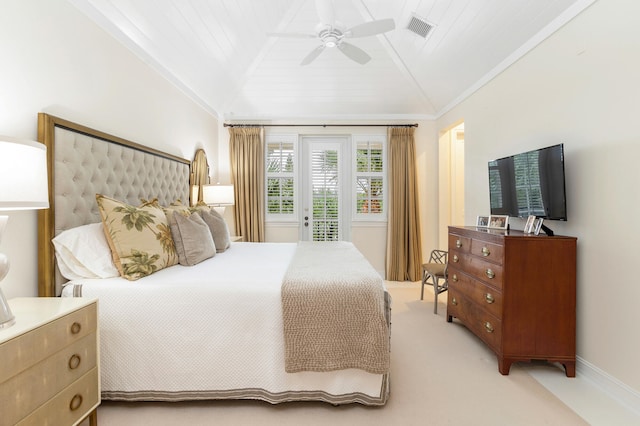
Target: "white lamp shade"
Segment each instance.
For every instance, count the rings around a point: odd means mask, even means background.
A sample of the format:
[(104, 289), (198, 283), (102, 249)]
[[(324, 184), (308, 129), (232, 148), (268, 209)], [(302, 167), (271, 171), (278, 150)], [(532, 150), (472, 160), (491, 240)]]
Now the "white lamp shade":
[(203, 200), (206, 204), (210, 205), (223, 206), (229, 206), (234, 205), (234, 189), (233, 185), (203, 185)]
[(12, 210), (41, 209), (49, 207), (46, 145), (32, 141), (0, 136), (0, 210)]

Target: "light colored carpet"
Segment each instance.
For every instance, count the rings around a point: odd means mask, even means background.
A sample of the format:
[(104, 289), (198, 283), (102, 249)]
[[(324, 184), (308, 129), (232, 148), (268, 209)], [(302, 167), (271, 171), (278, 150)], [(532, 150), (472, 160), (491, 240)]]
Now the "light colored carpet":
[[(214, 401), (179, 403), (120, 403), (104, 401), (98, 411), (99, 426), (176, 425), (352, 425), (570, 425), (588, 424), (535, 380), (525, 371), (532, 366), (514, 364), (508, 377), (498, 373), (496, 357), (484, 344), (459, 323), (446, 323), (446, 293), (440, 296), (438, 315), (433, 314), (433, 293), (425, 289), (425, 301), (419, 301), (420, 285), (388, 282), (388, 287), (393, 298), (392, 319), (391, 397), (386, 406), (377, 408), (354, 405), (336, 407), (321, 403), (291, 403), (276, 405), (255, 401)], [(532, 367), (554, 370), (561, 376), (565, 373), (555, 366), (540, 364)]]

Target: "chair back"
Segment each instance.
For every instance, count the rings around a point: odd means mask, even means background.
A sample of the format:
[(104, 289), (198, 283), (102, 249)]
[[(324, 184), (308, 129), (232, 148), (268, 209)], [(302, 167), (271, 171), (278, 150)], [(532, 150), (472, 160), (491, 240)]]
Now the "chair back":
[(435, 249), (431, 251), (429, 263), (436, 263), (447, 264), (448, 252), (443, 250), (442, 250)]

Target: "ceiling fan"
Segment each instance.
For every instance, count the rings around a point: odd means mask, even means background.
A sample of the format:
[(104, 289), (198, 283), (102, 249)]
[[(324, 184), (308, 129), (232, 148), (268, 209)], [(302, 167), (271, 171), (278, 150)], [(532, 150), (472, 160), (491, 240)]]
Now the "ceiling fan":
[(345, 29), (341, 23), (335, 20), (334, 6), (332, 0), (315, 0), (316, 8), (320, 21), (316, 26), (316, 34), (302, 33), (270, 33), (271, 36), (299, 38), (318, 38), (321, 44), (310, 52), (302, 61), (301, 65), (307, 65), (314, 61), (322, 52), (326, 48), (332, 48), (336, 47), (350, 59), (360, 64), (366, 64), (371, 58), (365, 51), (354, 45), (343, 40), (347, 38), (355, 38), (371, 36), (381, 34), (392, 30), (396, 27), (392, 18), (371, 21)]

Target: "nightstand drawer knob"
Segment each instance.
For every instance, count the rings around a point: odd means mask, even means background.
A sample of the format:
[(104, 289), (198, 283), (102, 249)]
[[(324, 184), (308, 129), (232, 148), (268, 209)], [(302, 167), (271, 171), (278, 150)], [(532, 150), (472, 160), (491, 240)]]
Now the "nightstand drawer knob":
[(484, 326), (487, 332), (489, 333), (493, 333), (494, 331), (494, 329), (491, 323), (489, 322), (485, 322)]
[(451, 304), (455, 306), (458, 305), (458, 302), (456, 298), (454, 297), (453, 296), (451, 303)]
[(76, 411), (82, 405), (83, 399), (82, 395), (78, 394), (74, 395), (70, 402), (69, 407), (71, 411)]
[(80, 333), (81, 329), (82, 328), (80, 323), (76, 322), (74, 322), (71, 326), (71, 328), (70, 329), (72, 334), (76, 334)]
[(456, 239), (456, 246), (457, 248), (461, 248), (462, 246), (462, 241), (458, 239), (457, 241)]
[(459, 261), (459, 257), (456, 255), (453, 256), (453, 261), (454, 263), (458, 263)]
[(490, 251), (487, 247), (483, 247), (482, 250), (482, 255), (486, 257), (490, 255)]
[(486, 275), (489, 279), (493, 279), (495, 277), (495, 273), (490, 269), (487, 269), (485, 273)]
[(489, 304), (493, 304), (495, 301), (494, 296), (492, 294), (488, 293), (486, 293), (484, 297), (485, 297), (485, 301)]
[(77, 354), (75, 354), (71, 356), (68, 363), (69, 369), (73, 370), (79, 367), (81, 363), (81, 357)]
[(453, 274), (452, 279), (453, 282), (458, 282), (458, 278), (456, 274)]

